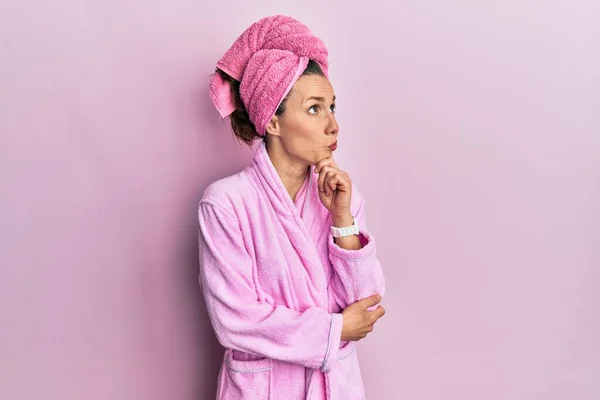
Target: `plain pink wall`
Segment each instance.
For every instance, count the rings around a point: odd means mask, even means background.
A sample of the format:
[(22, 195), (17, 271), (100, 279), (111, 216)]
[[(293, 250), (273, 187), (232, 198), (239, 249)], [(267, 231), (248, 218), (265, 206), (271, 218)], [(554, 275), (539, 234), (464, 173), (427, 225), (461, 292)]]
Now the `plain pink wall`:
[(266, 14), (291, 14), (308, 24), (330, 46), (331, 74), (338, 97), (338, 116), (342, 128), (337, 158), (366, 196), (368, 217), (388, 279), (387, 314), (370, 338), (360, 344), (362, 368), (370, 400), (596, 400), (600, 398), (600, 9), (598, 1), (565, 2), (501, 1), (420, 2), (373, 1), (352, 7), (348, 1), (310, 2), (252, 1), (204, 2), (182, 1), (95, 1), (29, 2), (3, 1), (0, 14), (0, 206), (2, 210), (0, 252), (0, 398), (4, 400), (144, 399), (201, 400), (213, 398), (220, 350), (208, 324), (197, 283), (196, 205), (207, 183), (243, 168), (252, 153), (236, 143), (210, 103), (206, 84), (215, 62), (244, 28)]

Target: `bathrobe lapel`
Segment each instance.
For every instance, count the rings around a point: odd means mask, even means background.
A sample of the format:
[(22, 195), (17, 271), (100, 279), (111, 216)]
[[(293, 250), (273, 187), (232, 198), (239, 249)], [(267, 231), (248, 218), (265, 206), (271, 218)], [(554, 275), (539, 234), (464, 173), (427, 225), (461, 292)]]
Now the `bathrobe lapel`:
[(310, 290), (291, 290), (300, 293), (306, 298), (306, 293), (310, 293), (310, 299), (303, 298), (301, 304), (327, 308), (327, 290), (326, 275), (312, 237), (307, 226), (312, 227), (317, 214), (320, 210), (314, 199), (316, 186), (314, 182), (315, 177), (311, 168), (304, 207), (302, 217), (284, 186), (267, 153), (264, 140), (257, 147), (252, 167), (260, 187), (275, 212), (274, 224), (279, 224), (289, 239), (293, 252), (286, 252), (286, 258), (294, 286), (299, 285), (304, 288), (308, 285)]

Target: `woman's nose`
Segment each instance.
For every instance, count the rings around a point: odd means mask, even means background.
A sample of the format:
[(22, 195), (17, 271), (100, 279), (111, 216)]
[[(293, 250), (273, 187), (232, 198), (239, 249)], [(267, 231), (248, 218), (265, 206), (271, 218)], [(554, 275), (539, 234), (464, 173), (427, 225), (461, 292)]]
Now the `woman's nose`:
[(336, 119), (334, 114), (330, 112), (329, 118), (329, 122), (327, 126), (327, 134), (330, 135), (337, 134), (339, 130), (339, 126)]

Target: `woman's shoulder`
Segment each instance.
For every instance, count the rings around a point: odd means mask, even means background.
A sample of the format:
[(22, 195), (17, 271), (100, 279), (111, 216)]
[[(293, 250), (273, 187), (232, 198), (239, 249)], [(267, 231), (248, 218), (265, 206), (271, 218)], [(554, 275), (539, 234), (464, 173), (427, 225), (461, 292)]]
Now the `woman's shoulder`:
[(237, 173), (217, 180), (213, 182), (206, 188), (200, 201), (200, 204), (210, 204), (222, 207), (235, 207), (241, 204), (243, 198), (248, 196), (252, 191), (252, 185), (248, 177), (247, 170), (242, 171)]

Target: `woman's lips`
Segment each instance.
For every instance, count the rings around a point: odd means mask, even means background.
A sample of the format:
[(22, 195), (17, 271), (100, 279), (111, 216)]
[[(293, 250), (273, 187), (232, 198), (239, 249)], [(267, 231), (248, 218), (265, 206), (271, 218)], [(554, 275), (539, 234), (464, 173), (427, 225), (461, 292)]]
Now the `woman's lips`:
[(333, 151), (335, 151), (337, 147), (337, 142), (335, 142), (335, 143), (329, 146), (329, 148)]

